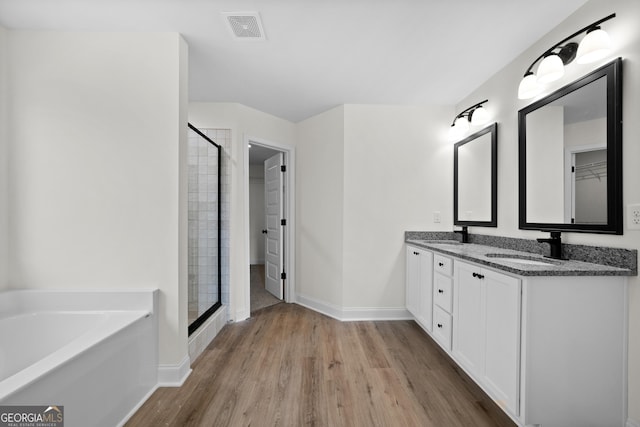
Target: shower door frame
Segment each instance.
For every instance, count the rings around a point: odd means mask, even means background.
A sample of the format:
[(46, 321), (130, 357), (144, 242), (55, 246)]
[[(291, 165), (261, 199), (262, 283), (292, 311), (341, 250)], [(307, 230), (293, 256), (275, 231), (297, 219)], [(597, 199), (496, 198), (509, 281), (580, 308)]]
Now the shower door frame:
[(221, 223), (222, 219), (221, 214), (221, 191), (222, 147), (211, 139), (189, 122), (188, 127), (201, 137), (217, 148), (218, 155), (217, 168), (217, 176), (218, 174), (217, 184), (217, 243), (217, 301), (210, 307), (188, 326), (188, 335), (190, 336), (208, 319), (222, 306), (221, 300), (222, 286), (222, 276), (221, 272), (222, 268), (221, 243)]

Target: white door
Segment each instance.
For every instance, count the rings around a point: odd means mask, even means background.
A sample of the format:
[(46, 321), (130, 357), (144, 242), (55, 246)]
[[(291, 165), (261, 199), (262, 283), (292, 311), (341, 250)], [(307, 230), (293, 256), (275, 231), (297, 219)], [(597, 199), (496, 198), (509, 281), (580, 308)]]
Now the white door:
[(265, 242), (265, 289), (279, 299), (283, 300), (283, 279), (280, 277), (283, 272), (283, 253), (282, 249), (283, 237), (283, 227), (280, 221), (284, 219), (283, 210), (283, 173), (281, 168), (284, 163), (283, 158), (283, 153), (279, 153), (265, 161), (265, 200), (266, 228), (267, 232)]

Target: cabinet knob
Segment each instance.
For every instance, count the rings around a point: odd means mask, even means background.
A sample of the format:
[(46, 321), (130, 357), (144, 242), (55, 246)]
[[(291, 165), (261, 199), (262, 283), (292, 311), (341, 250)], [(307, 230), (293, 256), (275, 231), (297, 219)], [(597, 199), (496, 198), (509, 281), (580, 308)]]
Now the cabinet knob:
[(414, 251), (413, 254), (415, 255), (419, 255), (419, 253)]
[(473, 272), (472, 275), (472, 276), (481, 280), (484, 279), (485, 276), (481, 274)]
[(440, 262), (437, 264), (441, 267), (444, 266), (444, 263)]
[(445, 292), (441, 289), (438, 289), (438, 293), (442, 294)]
[(444, 326), (440, 323), (438, 323), (437, 326), (438, 328), (442, 328)]

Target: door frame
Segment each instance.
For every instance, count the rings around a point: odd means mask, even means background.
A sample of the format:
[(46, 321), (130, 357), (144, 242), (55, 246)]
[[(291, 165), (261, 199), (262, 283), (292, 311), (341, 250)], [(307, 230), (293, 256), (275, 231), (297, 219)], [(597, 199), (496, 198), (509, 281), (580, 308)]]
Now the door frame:
[(249, 279), (250, 251), (250, 244), (249, 215), (250, 211), (249, 192), (249, 144), (262, 146), (284, 153), (284, 162), (287, 168), (284, 178), (285, 193), (282, 201), (284, 214), (287, 221), (283, 242), (284, 249), (283, 260), (287, 277), (284, 286), (284, 301), (288, 303), (295, 302), (295, 223), (295, 147), (290, 145), (272, 141), (244, 134), (243, 142), (244, 162), (244, 190), (245, 195), (244, 200), (245, 207), (244, 211), (245, 235), (244, 255), (247, 270), (245, 288), (245, 306), (249, 313), (250, 301), (250, 283)]
[(565, 170), (564, 177), (564, 222), (568, 224), (572, 222), (571, 220), (574, 216), (575, 206), (575, 176), (572, 171), (572, 167), (574, 164), (575, 154), (593, 151), (606, 150), (607, 146), (606, 143), (597, 143), (595, 144), (590, 144), (565, 147), (564, 152), (564, 166)]

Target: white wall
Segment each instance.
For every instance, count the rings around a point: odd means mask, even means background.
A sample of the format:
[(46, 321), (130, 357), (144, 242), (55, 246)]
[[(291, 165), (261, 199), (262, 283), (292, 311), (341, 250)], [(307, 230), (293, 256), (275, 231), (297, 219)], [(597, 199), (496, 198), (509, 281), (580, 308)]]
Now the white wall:
[[(563, 184), (565, 179), (564, 168), (564, 143), (558, 144), (553, 142), (564, 141), (564, 106), (546, 106), (527, 115), (527, 214), (527, 221), (534, 223), (563, 223), (565, 218), (564, 211), (564, 203), (565, 197)], [(545, 173), (541, 174), (542, 169)]]
[[(342, 242), (344, 254), (343, 261), (343, 305), (344, 309), (365, 308), (405, 308), (404, 283), (405, 269), (404, 230), (452, 230), (453, 206), (452, 184), (453, 180), (453, 145), (439, 125), (450, 121), (454, 115), (453, 108), (446, 107), (381, 106), (346, 105), (344, 118), (344, 205)], [(433, 223), (433, 211), (441, 212), (442, 223)]]
[(343, 267), (344, 163), (344, 107), (340, 106), (298, 123), (297, 128), (298, 133), (296, 189), (297, 233), (297, 265), (296, 290), (297, 296), (310, 301), (316, 301), (335, 309), (342, 308)]
[(265, 235), (261, 232), (265, 228), (265, 194), (264, 165), (250, 165), (249, 176), (250, 225), (249, 229), (250, 233), (250, 264), (263, 264), (265, 261)]
[[(637, 142), (640, 132), (640, 123), (637, 119), (640, 115), (640, 34), (638, 20), (640, 13), (640, 2), (620, 0), (592, 1), (587, 4), (458, 104), (460, 110), (483, 99), (489, 99), (487, 106), (499, 123), (499, 195), (498, 202), (499, 208), (498, 229), (473, 228), (472, 232), (534, 239), (545, 235), (541, 232), (518, 230), (518, 216), (517, 164), (518, 154), (517, 111), (535, 100), (522, 101), (517, 99), (518, 84), (525, 70), (536, 57), (559, 40), (588, 24), (615, 12), (618, 16), (602, 26), (610, 34), (615, 48), (614, 57), (620, 56), (624, 59), (623, 70), (624, 90), (623, 99), (623, 155), (624, 205), (640, 202), (640, 171), (635, 164), (640, 157), (640, 146)], [(637, 276), (629, 279), (629, 417), (639, 423), (640, 417), (640, 280)], [(563, 241), (569, 243), (638, 249), (640, 245), (640, 231), (624, 228), (624, 235), (618, 236), (577, 233), (563, 233)], [(594, 69), (608, 60), (590, 65), (579, 65), (574, 63), (566, 67), (567, 74), (559, 81), (551, 85), (546, 93), (570, 82)]]
[(186, 292), (186, 205), (186, 163), (186, 44), (177, 33), (82, 33), (10, 31), (8, 45), (11, 119), (9, 164), (10, 184), (9, 215), (10, 243), (9, 274), (12, 288), (93, 288), (98, 289), (156, 287), (160, 289), (160, 364), (177, 365), (187, 357)]
[(228, 154), (231, 162), (230, 239), (230, 319), (235, 320), (242, 320), (248, 317), (250, 312), (248, 292), (250, 258), (248, 244), (248, 217), (245, 219), (245, 205), (248, 201), (248, 191), (245, 187), (246, 160), (245, 135), (276, 143), (295, 146), (295, 124), (240, 104), (230, 103), (207, 103), (195, 102), (189, 104), (189, 122), (198, 128), (207, 129), (231, 129), (232, 137), (232, 148)]
[[(397, 316), (404, 312), (404, 279), (405, 271), (404, 248), (404, 230), (452, 230), (452, 191), (453, 146), (439, 127), (440, 122), (449, 121), (454, 114), (451, 107), (344, 105), (298, 123), (297, 174), (297, 261), (298, 265), (297, 296), (300, 302), (339, 318)], [(432, 214), (439, 211), (444, 221), (435, 225)]]
[(4, 289), (8, 288), (8, 252), (9, 248), (8, 235), (8, 159), (7, 134), (8, 122), (7, 117), (8, 87), (6, 82), (7, 72), (7, 30), (0, 26), (0, 291)]

